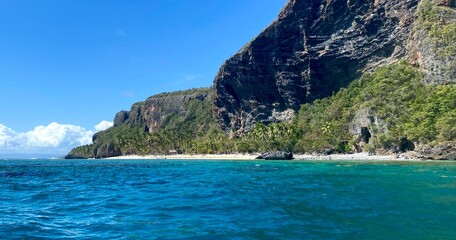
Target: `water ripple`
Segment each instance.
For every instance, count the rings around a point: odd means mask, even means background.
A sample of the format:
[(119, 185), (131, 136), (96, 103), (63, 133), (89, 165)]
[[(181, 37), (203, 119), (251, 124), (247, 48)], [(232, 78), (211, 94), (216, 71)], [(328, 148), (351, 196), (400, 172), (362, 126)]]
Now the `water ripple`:
[(184, 161), (100, 161), (96, 160), (84, 161), (2, 161), (0, 166), (0, 236), (5, 239), (332, 239), (396, 239), (415, 239), (417, 235), (424, 239), (452, 239), (456, 234), (456, 167), (453, 163), (439, 164), (422, 163), (406, 164), (392, 164), (361, 162), (314, 162)]

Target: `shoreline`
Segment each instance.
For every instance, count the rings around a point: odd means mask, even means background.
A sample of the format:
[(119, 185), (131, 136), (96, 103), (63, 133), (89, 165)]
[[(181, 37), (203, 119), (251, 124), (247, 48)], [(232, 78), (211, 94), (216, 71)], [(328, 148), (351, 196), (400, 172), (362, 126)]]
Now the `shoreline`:
[(257, 154), (178, 154), (176, 155), (129, 155), (116, 157), (104, 158), (109, 160), (112, 159), (133, 160), (137, 159), (142, 160), (256, 160)]
[[(180, 154), (176, 155), (130, 155), (106, 158), (103, 159), (109, 160), (113, 160), (117, 159), (122, 160), (226, 160), (233, 161), (240, 160), (244, 161), (249, 160), (259, 160), (255, 158), (260, 154)], [(353, 154), (343, 154), (321, 155), (302, 154), (298, 154), (294, 155), (294, 159), (287, 161), (328, 161), (332, 160), (343, 161), (428, 161), (430, 160), (398, 158), (396, 155), (370, 155), (366, 153), (355, 153)]]

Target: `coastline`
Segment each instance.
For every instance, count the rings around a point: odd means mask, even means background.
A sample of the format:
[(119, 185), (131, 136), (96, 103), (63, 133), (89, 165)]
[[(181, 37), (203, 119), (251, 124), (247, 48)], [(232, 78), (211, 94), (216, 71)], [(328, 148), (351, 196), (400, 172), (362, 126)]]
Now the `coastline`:
[(137, 159), (144, 160), (255, 160), (258, 154), (178, 154), (176, 155), (129, 155), (116, 157), (104, 158), (107, 159), (114, 159), (133, 160)]
[[(126, 160), (228, 160), (232, 161), (239, 160), (257, 160), (256, 158), (260, 154), (180, 154), (178, 155), (130, 155), (106, 158), (104, 159), (111, 160), (119, 159)], [(294, 155), (294, 159), (290, 161), (310, 161), (333, 160), (344, 161), (342, 160), (355, 161), (423, 161), (427, 160), (398, 158), (396, 155), (370, 155), (366, 153), (355, 153), (353, 154), (343, 154), (321, 155), (299, 154)]]

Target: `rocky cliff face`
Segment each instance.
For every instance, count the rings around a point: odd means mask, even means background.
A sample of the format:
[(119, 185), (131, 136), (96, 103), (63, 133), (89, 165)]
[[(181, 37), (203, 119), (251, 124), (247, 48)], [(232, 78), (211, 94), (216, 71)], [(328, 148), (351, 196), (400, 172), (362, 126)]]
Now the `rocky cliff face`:
[(417, 17), (407, 46), (409, 62), (420, 67), (424, 75), (424, 81), (428, 84), (456, 84), (456, 1), (452, 0), (422, 0), (417, 12)]
[(191, 90), (169, 93), (165, 93), (153, 96), (142, 102), (137, 103), (132, 106), (130, 111), (122, 111), (116, 114), (114, 121), (114, 127), (120, 126), (123, 124), (129, 124), (134, 127), (142, 127), (145, 132), (154, 133), (166, 126), (175, 119), (182, 118), (180, 121), (187, 121), (186, 116), (193, 113), (194, 107), (210, 104), (211, 96), (210, 89), (195, 89)]
[(134, 134), (139, 135), (143, 133), (156, 133), (160, 130), (168, 130), (180, 132), (187, 131), (191, 131), (197, 133), (202, 132), (215, 125), (211, 113), (211, 89), (206, 88), (158, 94), (148, 98), (147, 100), (133, 104), (130, 111), (120, 111), (115, 115), (114, 126), (107, 130), (98, 133), (93, 136), (94, 148), (93, 153), (96, 158), (104, 158), (122, 155), (119, 144), (116, 140), (119, 136), (123, 136), (127, 134)]
[(276, 21), (235, 55), (224, 63), (214, 80), (215, 92), (213, 114), (219, 126), (226, 130), (241, 134), (251, 128), (255, 122), (272, 122), (290, 120), (301, 104), (331, 95), (357, 78), (365, 71), (397, 60), (406, 56), (407, 41), (416, 16), (416, 10), (420, 0), (290, 0), (280, 13)]

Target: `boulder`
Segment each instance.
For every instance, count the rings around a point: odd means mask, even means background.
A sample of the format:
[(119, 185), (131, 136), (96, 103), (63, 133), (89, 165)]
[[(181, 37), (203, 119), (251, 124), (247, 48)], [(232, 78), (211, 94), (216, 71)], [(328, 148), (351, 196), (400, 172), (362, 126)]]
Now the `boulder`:
[(279, 151), (275, 152), (272, 152), (264, 153), (257, 157), (257, 159), (272, 160), (292, 160), (293, 158), (293, 154), (289, 152)]
[(456, 142), (444, 142), (433, 146), (429, 145), (422, 145), (415, 148), (414, 150), (405, 152), (398, 155), (398, 158), (408, 160), (412, 159), (431, 160), (456, 160)]
[(121, 153), (119, 149), (117, 149), (113, 143), (106, 143), (101, 145), (97, 148), (95, 148), (95, 158), (103, 158), (116, 157), (121, 155)]
[(421, 159), (443, 160), (456, 160), (456, 143), (454, 142), (443, 142), (445, 143), (440, 143), (434, 146), (421, 146), (417, 149), (415, 149), (417, 156)]

